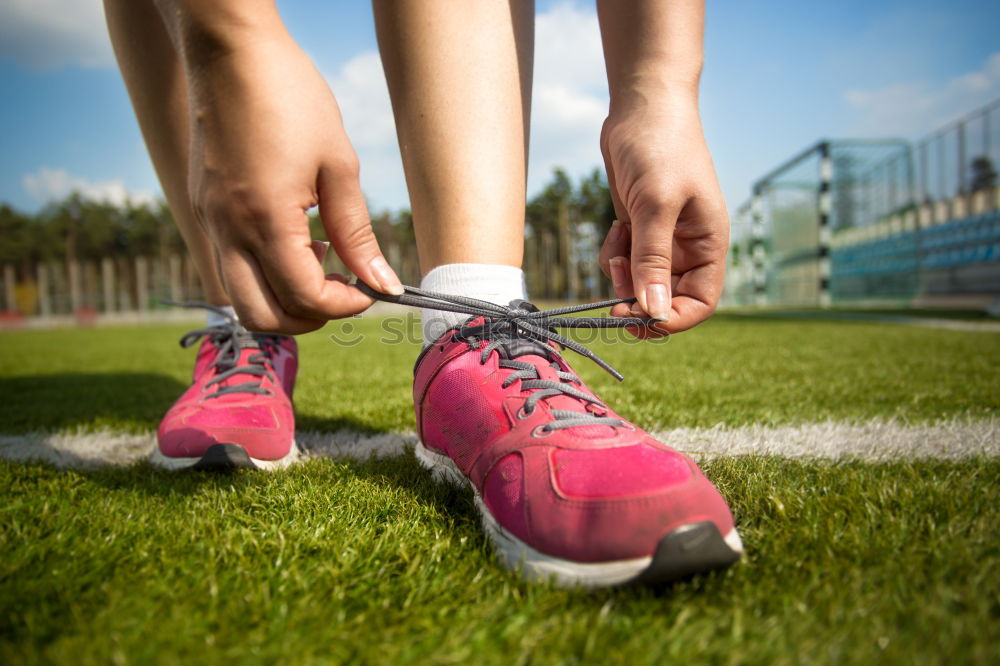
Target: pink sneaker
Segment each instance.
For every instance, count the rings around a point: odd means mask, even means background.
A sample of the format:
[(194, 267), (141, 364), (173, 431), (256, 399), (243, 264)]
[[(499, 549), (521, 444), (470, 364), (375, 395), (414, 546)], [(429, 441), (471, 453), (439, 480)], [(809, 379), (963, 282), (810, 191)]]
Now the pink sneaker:
[(158, 427), (158, 446), (150, 460), (155, 465), (174, 470), (188, 468), (226, 470), (238, 468), (281, 468), (297, 460), (300, 456), (294, 440), (294, 417), (291, 399), (297, 370), (297, 345), (293, 338), (281, 335), (250, 333), (233, 319), (225, 324), (192, 331), (181, 338), (181, 345), (187, 348), (205, 336), (196, 358), (192, 385), (170, 408)]
[[(420, 440), (415, 450), (419, 460), (439, 477), (470, 485), (486, 531), (504, 563), (529, 578), (554, 578), (558, 584), (597, 587), (637, 582), (662, 582), (729, 565), (740, 559), (742, 545), (726, 501), (690, 458), (663, 444), (613, 412), (581, 380), (561, 356), (553, 340), (588, 356), (620, 378), (614, 370), (580, 345), (556, 334), (553, 326), (593, 326), (597, 318), (552, 319), (548, 316), (590, 308), (582, 305), (541, 314), (530, 303), (515, 301), (505, 313), (471, 319), (423, 351), (415, 369), (414, 397)], [(469, 306), (468, 300), (431, 294), (411, 288), (398, 302), (436, 307), (421, 298), (431, 297)]]

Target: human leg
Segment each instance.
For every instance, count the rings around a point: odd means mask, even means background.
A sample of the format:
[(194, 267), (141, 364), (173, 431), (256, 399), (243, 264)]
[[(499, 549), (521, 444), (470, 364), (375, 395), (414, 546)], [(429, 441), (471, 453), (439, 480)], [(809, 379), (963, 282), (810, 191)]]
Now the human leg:
[(214, 253), (208, 238), (195, 216), (190, 203), (187, 176), (190, 137), (186, 83), (183, 70), (158, 11), (151, 0), (105, 0), (105, 13), (114, 50), (148, 150), (173, 216), (197, 269), (207, 302), (217, 306), (227, 306), (229, 301), (218, 275)]
[(423, 274), (448, 263), (494, 264), (520, 267), (522, 260), (527, 151), (533, 52), (533, 1), (458, 3), (445, 0), (374, 1), (379, 44), (394, 109)]
[[(523, 250), (524, 208), (533, 47), (533, 3), (529, 0), (483, 3), (455, 3), (445, 0), (390, 2), (373, 2), (381, 53), (391, 96), (409, 192), (425, 289), (475, 297), (502, 304), (526, 296), (521, 265)], [(422, 313), (425, 345), (462, 319), (460, 315), (425, 309)]]
[(158, 446), (151, 460), (159, 466), (175, 470), (189, 467), (226, 468), (246, 466), (270, 468), (283, 466), (296, 459), (291, 398), (297, 370), (297, 348), (294, 339), (285, 336), (252, 334), (238, 324), (219, 276), (213, 249), (190, 204), (187, 175), (189, 136), (189, 112), (184, 72), (160, 16), (151, 0), (105, 0), (106, 17), (116, 55), (152, 160), (174, 218), (199, 273), (209, 307), (207, 327), (182, 337), (184, 347), (204, 339), (198, 348), (192, 385), (169, 410), (158, 428)]
[[(546, 336), (531, 330), (530, 304), (516, 303), (509, 312), (485, 306), (484, 315), (429, 341), (417, 364), (414, 392), (419, 436), (417, 458), (440, 476), (471, 485), (486, 531), (505, 563), (531, 577), (553, 577), (561, 583), (597, 586), (662, 581), (729, 564), (739, 557), (740, 541), (724, 499), (689, 458), (659, 442), (618, 415), (589, 390)], [(499, 266), (520, 266), (523, 243), (525, 153), (530, 83), (530, 4), (407, 2), (376, 2), (376, 22), (397, 122), (427, 290), (507, 304), (496, 296), (477, 293), (476, 276)], [(456, 266), (465, 277), (442, 281), (448, 289), (431, 289), (427, 280)], [(457, 313), (450, 318), (453, 326), (468, 318)]]

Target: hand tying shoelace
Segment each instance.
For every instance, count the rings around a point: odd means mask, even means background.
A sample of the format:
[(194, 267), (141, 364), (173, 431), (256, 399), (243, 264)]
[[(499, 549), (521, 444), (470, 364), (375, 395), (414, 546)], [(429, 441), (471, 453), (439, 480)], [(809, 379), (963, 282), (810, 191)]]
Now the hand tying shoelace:
[[(566, 317), (562, 315), (610, 307), (621, 303), (634, 304), (636, 299), (615, 299), (542, 310), (526, 300), (512, 301), (509, 307), (473, 298), (432, 292), (404, 285), (404, 294), (396, 296), (378, 292), (358, 279), (356, 286), (368, 296), (381, 301), (471, 315), (460, 330), (460, 335), (467, 339), (491, 339), (491, 344), (482, 351), (485, 357), (502, 339), (524, 338), (543, 343), (552, 341), (589, 359), (620, 381), (625, 377), (583, 344), (557, 333), (554, 329), (650, 327), (661, 321), (653, 318), (635, 317)], [(480, 326), (470, 327), (469, 323), (480, 316), (486, 321)], [(545, 346), (550, 352), (557, 353), (553, 348)]]

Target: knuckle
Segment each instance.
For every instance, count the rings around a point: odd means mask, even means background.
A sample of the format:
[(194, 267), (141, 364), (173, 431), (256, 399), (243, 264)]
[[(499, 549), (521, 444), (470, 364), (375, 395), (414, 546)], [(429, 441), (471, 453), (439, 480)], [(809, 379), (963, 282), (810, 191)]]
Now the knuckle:
[(263, 332), (272, 332), (276, 322), (273, 318), (254, 311), (236, 310), (241, 324), (249, 330)]
[(236, 232), (247, 241), (265, 242), (267, 224), (273, 217), (275, 206), (272, 197), (251, 187), (243, 185), (233, 185), (228, 187), (218, 188), (205, 192), (196, 204), (196, 210), (200, 210), (200, 216), (210, 225), (231, 234)]
[(357, 224), (346, 223), (341, 226), (340, 240), (344, 247), (356, 251), (362, 249), (370, 249), (377, 252), (378, 244), (371, 226), (368, 222), (364, 222)]
[(256, 306), (248, 307), (240, 304), (234, 300), (233, 305), (241, 325), (248, 330), (256, 332), (271, 333), (279, 333), (283, 332), (280, 319), (275, 313), (269, 311), (265, 308), (261, 308)]
[(648, 272), (669, 271), (671, 263), (670, 255), (666, 251), (655, 248), (650, 248), (634, 252), (631, 257), (631, 263), (633, 271), (642, 272)]
[(285, 311), (294, 316), (301, 317), (308, 317), (316, 312), (315, 304), (312, 298), (302, 292), (294, 291), (289, 293), (286, 297), (282, 298), (282, 305)]
[(599, 143), (602, 154), (606, 161), (609, 159), (610, 149), (610, 132), (609, 123), (606, 119), (602, 126), (599, 139)]
[(618, 134), (615, 129), (619, 126), (613, 121), (610, 116), (605, 118), (601, 128), (600, 137), (600, 145), (602, 150), (606, 155), (617, 138)]
[(645, 181), (629, 189), (627, 200), (627, 205), (633, 220), (646, 220), (655, 221), (674, 216), (679, 212), (679, 207), (676, 202), (680, 198), (666, 186), (660, 182), (652, 183)]
[(330, 164), (328, 168), (331, 176), (337, 180), (347, 180), (356, 181), (360, 176), (360, 160), (352, 150), (345, 153), (341, 153), (336, 160)]

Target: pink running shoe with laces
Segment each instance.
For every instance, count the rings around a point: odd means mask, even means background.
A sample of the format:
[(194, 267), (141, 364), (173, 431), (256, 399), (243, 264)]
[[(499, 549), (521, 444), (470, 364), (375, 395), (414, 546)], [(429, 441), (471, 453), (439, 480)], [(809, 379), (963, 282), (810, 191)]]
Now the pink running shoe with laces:
[(556, 342), (590, 358), (620, 379), (620, 375), (583, 346), (556, 333), (555, 327), (615, 327), (648, 325), (651, 320), (596, 318), (552, 319), (556, 315), (622, 302), (614, 301), (542, 312), (529, 303), (515, 300), (509, 309), (481, 301), (409, 289), (396, 302), (483, 314), (448, 332), (419, 355), (415, 370), (414, 397), (420, 440), (416, 447), (416, 457), (439, 477), (471, 486), (483, 525), (504, 564), (531, 579), (552, 578), (557, 584), (595, 587), (668, 581), (732, 564), (739, 559), (743, 548), (726, 501), (690, 458), (660, 442), (615, 413), (590, 390), (560, 355)]
[[(191, 331), (181, 338), (180, 345), (187, 348), (204, 337), (196, 358), (192, 385), (167, 412), (158, 428), (158, 446), (151, 456), (152, 465), (174, 470), (188, 468), (222, 470), (242, 468), (276, 469), (286, 466), (300, 458), (294, 439), (294, 417), (291, 399), (297, 370), (297, 346), (294, 339), (283, 335), (251, 333), (229, 316), (225, 324)], [(205, 305), (197, 304), (225, 315), (224, 311)]]

